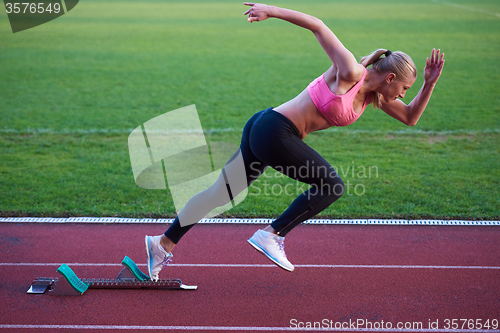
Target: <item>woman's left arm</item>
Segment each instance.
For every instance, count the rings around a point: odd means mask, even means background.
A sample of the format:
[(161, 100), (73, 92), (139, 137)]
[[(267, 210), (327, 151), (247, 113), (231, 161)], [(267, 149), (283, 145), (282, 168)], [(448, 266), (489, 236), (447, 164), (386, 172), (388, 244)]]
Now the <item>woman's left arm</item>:
[(382, 101), (381, 109), (394, 118), (409, 126), (414, 126), (416, 124), (423, 113), (428, 103), (434, 88), (441, 74), (445, 60), (444, 59), (444, 53), (440, 54), (440, 50), (432, 49), (431, 58), (427, 58), (426, 65), (424, 71), (424, 84), (415, 98), (407, 105), (402, 101), (398, 99), (391, 102), (386, 102)]

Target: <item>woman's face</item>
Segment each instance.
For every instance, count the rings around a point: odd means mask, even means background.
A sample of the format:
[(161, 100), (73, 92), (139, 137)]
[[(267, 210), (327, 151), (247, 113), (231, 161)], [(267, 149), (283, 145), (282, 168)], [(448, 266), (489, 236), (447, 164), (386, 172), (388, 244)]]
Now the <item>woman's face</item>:
[(391, 73), (386, 76), (386, 85), (383, 90), (382, 94), (385, 101), (390, 102), (399, 98), (404, 98), (407, 90), (413, 85), (416, 80), (416, 77), (399, 80), (397, 79), (394, 73)]

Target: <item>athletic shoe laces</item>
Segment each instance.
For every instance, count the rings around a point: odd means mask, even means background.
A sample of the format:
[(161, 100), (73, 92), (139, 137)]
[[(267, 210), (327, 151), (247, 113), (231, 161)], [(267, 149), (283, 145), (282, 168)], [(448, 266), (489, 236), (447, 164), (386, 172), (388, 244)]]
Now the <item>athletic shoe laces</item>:
[(162, 269), (168, 265), (168, 264), (172, 262), (171, 255), (167, 255), (169, 256), (165, 256), (162, 262)]
[(286, 255), (284, 249), (284, 238), (282, 237), (276, 237), (276, 242), (277, 240), (279, 250), (280, 250), (285, 257), (286, 257)]

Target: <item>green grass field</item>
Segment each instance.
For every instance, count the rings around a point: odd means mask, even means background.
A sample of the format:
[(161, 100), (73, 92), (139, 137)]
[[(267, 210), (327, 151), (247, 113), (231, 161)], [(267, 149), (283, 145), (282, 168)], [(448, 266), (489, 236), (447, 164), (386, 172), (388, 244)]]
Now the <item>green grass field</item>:
[[(230, 142), (238, 144), (244, 124), (253, 113), (270, 106), (276, 106), (293, 97), (330, 66), (328, 58), (310, 32), (277, 19), (249, 24), (242, 14), (246, 9), (239, 1), (85, 1), (60, 18), (35, 28), (13, 34), (3, 7), (0, 18), (0, 216), (74, 216), (173, 217), (175, 212), (169, 190), (144, 190), (135, 185), (128, 153), (127, 138), (132, 129), (153, 117), (195, 103), (209, 142)], [(434, 46), (445, 52), (446, 64), (428, 107), (416, 127), (408, 127), (370, 106), (354, 125), (311, 134), (304, 140), (332, 163), (351, 190), (319, 216), (329, 218), (427, 218), (496, 219), (500, 218), (499, 107), (500, 2), (495, 0), (405, 1), (315, 1), (270, 2), (314, 15), (325, 22), (358, 59), (378, 48), (404, 51), (413, 57), (420, 75), (404, 99), (408, 104), (421, 87), (425, 60)], [(300, 191), (301, 185), (276, 175), (272, 169), (253, 185), (246, 200), (222, 216), (255, 217), (276, 217), (296, 196), (278, 192), (283, 185), (291, 184)]]

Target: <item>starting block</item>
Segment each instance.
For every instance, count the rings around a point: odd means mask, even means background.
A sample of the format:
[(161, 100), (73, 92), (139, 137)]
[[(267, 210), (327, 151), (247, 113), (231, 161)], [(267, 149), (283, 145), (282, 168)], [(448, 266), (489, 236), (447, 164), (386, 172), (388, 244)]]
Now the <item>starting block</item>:
[(154, 281), (140, 270), (133, 260), (126, 255), (122, 262), (123, 268), (115, 279), (80, 279), (67, 264), (63, 264), (57, 269), (58, 277), (54, 278), (40, 277), (34, 280), (30, 288), (27, 292), (29, 294), (42, 294), (46, 293), (50, 295), (81, 295), (88, 289), (159, 289), (182, 290), (196, 290), (197, 286), (184, 285), (180, 279), (171, 279)]

